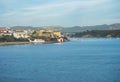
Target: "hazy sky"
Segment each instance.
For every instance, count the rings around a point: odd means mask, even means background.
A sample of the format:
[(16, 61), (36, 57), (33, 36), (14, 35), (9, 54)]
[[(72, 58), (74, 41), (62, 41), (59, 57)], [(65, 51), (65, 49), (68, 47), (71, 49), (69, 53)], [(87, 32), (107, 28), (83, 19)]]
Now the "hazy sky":
[(47, 26), (53, 25), (70, 26), (78, 25), (82, 26), (91, 25), (106, 24), (119, 23), (120, 19), (120, 0), (0, 0), (0, 26), (14, 26), (18, 25), (25, 26)]

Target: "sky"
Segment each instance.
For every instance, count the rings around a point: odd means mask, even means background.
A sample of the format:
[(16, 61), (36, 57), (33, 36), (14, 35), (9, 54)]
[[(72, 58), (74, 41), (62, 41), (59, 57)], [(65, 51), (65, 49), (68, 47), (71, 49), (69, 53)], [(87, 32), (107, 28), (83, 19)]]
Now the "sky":
[(84, 26), (93, 25), (108, 24), (119, 23), (120, 19), (120, 10), (119, 6), (120, 4), (120, 0), (0, 0), (0, 26), (54, 26), (58, 25), (67, 27), (72, 26)]

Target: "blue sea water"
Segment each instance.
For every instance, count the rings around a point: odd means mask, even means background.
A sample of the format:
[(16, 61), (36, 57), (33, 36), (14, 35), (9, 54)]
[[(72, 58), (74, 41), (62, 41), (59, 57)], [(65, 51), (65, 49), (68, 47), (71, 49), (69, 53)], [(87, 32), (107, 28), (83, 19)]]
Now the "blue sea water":
[(34, 44), (20, 45), (0, 46), (0, 82), (120, 82), (120, 39), (112, 38), (114, 39), (108, 39), (102, 38), (98, 39), (96, 38), (74, 38), (69, 42), (62, 43), (46, 44)]

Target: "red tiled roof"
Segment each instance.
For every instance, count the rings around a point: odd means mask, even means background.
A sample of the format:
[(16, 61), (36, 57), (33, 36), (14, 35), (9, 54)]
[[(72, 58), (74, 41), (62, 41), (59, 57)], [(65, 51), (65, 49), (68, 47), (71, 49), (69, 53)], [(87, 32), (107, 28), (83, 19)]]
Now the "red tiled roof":
[(0, 28), (0, 31), (4, 31), (9, 30), (8, 28)]
[(15, 32), (24, 32), (24, 30), (15, 30)]

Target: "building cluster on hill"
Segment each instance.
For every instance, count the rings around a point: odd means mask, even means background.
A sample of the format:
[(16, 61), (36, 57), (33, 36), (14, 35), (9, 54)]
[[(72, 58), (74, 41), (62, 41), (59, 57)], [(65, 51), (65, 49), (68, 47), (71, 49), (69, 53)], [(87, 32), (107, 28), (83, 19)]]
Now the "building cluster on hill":
[(29, 38), (30, 36), (30, 34), (31, 36), (34, 31), (32, 30), (14, 30), (10, 28), (0, 28), (0, 37), (5, 36), (14, 36), (16, 38)]
[(32, 39), (32, 40), (37, 39), (42, 39), (46, 41), (53, 41), (62, 42), (66, 39), (64, 39), (65, 37), (62, 33), (58, 31), (46, 30), (14, 30), (10, 28), (0, 28), (0, 37), (2, 37), (11, 36), (17, 39), (29, 39), (27, 40)]

